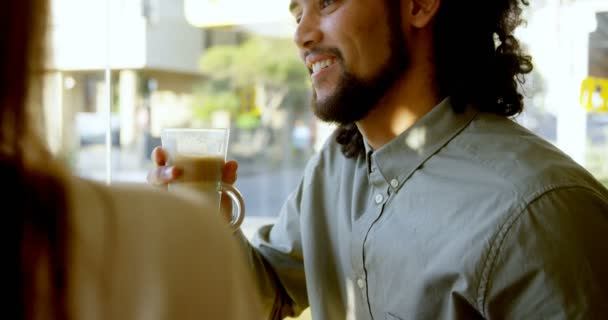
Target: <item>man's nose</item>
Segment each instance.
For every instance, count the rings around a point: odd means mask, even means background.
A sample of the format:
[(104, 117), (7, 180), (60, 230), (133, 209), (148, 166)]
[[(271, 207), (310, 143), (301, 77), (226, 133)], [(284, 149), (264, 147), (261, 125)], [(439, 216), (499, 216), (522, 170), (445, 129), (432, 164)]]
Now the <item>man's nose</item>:
[(320, 43), (322, 41), (323, 35), (319, 27), (319, 19), (313, 15), (303, 15), (296, 29), (294, 36), (294, 41), (300, 49), (309, 49)]

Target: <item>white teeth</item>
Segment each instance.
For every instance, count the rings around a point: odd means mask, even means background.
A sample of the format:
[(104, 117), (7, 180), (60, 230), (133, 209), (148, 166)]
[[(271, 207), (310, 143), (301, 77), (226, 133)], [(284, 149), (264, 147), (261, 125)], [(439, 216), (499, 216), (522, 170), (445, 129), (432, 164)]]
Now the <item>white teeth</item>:
[(315, 73), (321, 70), (322, 69), (327, 67), (333, 64), (334, 60), (332, 59), (328, 59), (320, 61), (319, 61), (313, 64), (312, 67), (313, 73)]

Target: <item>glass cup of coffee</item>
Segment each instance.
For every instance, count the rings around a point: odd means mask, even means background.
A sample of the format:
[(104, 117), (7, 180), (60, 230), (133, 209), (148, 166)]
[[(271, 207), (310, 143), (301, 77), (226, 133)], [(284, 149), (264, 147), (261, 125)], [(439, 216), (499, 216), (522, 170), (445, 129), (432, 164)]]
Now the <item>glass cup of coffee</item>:
[(245, 213), (244, 201), (240, 192), (234, 187), (222, 182), (222, 176), (227, 154), (229, 135), (229, 129), (163, 129), (161, 137), (162, 146), (168, 153), (168, 165), (174, 166), (182, 170), (180, 177), (168, 185), (170, 191), (192, 196), (207, 198), (217, 202), (218, 214), (221, 209), (221, 193), (227, 194), (233, 203), (233, 212), (230, 224), (232, 228), (238, 229), (243, 221)]

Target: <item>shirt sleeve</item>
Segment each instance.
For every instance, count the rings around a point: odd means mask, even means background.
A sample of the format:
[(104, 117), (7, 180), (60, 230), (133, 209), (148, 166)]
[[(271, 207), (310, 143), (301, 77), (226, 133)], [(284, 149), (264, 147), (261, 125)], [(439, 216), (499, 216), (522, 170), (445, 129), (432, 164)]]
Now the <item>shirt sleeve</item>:
[(304, 190), (302, 181), (282, 207), (278, 220), (274, 225), (265, 226), (258, 230), (250, 244), (240, 231), (237, 236), (241, 239), (241, 243), (246, 253), (246, 258), (253, 271), (259, 293), (262, 301), (263, 311), (267, 319), (282, 319), (288, 316), (297, 316), (308, 307), (308, 303), (301, 241), (300, 222), (300, 203)]
[(497, 250), (494, 260), (489, 254), (487, 286), (480, 291), (484, 316), (489, 319), (601, 319), (608, 313), (608, 242), (605, 238), (608, 234), (608, 201), (606, 197), (595, 191), (578, 187), (557, 189), (546, 193), (539, 197), (504, 225), (495, 241)]

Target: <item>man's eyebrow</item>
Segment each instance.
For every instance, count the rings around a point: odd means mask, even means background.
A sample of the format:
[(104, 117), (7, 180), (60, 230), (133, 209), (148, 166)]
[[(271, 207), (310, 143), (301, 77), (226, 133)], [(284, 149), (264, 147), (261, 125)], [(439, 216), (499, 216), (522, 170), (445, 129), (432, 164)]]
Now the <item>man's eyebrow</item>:
[(297, 3), (297, 1), (292, 0), (290, 3), (289, 8), (289, 12), (291, 13), (295, 13), (293, 12), (301, 6)]

